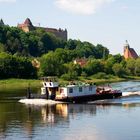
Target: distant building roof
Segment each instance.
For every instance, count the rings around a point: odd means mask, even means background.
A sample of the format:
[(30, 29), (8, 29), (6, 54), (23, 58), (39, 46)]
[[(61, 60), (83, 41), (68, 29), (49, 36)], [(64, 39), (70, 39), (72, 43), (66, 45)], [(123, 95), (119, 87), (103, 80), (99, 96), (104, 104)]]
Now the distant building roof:
[(124, 46), (124, 58), (127, 59), (132, 58), (137, 59), (139, 57), (135, 50), (132, 48), (131, 49), (128, 43), (128, 41), (126, 41), (126, 44)]
[(24, 24), (29, 25), (33, 26), (32, 25), (32, 23), (30, 19), (28, 18), (27, 18), (24, 23)]
[(74, 60), (74, 64), (78, 64), (82, 67), (86, 65), (87, 63), (87, 59), (83, 58), (78, 59), (80, 58), (78, 58)]

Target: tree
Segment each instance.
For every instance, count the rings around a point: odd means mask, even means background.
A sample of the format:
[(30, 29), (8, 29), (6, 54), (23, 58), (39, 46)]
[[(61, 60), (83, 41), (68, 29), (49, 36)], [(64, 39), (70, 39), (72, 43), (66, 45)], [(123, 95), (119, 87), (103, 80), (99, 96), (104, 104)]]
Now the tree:
[(95, 74), (99, 72), (104, 72), (104, 67), (100, 60), (94, 59), (91, 60), (90, 59), (86, 65), (85, 65), (83, 69), (84, 69), (84, 70), (87, 74), (89, 76)]
[(135, 69), (135, 74), (136, 76), (140, 76), (140, 58), (138, 58), (137, 60), (136, 58)]
[(101, 59), (101, 58), (105, 59), (108, 58), (109, 52), (109, 50), (105, 47), (100, 44), (97, 44), (96, 49), (96, 58)]
[(60, 61), (59, 57), (53, 52), (52, 51), (47, 54), (42, 56), (40, 60), (41, 64), (39, 72), (40, 74), (38, 75), (45, 76), (59, 76), (63, 74), (65, 70), (65, 68), (62, 61)]
[(113, 68), (112, 68), (115, 75), (119, 77), (123, 77), (124, 75), (124, 70), (121, 64), (117, 63), (116, 62), (113, 66)]
[(28, 58), (22, 57), (13, 56), (9, 54), (5, 53), (0, 53), (0, 79), (5, 78), (36, 78), (37, 75), (36, 70), (32, 65), (31, 61)]
[(135, 75), (135, 71), (136, 61), (135, 59), (128, 59), (126, 62), (126, 70), (129, 75)]

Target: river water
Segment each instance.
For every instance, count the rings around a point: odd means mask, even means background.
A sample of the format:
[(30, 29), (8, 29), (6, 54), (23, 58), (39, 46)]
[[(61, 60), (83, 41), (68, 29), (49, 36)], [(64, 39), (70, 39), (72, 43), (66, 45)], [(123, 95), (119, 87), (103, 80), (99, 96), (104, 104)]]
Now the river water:
[[(2, 98), (0, 100), (0, 140), (33, 140), (31, 139), (38, 140), (140, 140), (140, 95), (131, 95), (136, 92), (139, 93), (140, 89), (140, 81), (130, 81), (128, 82), (122, 82), (110, 84), (115, 88), (120, 89), (124, 92), (130, 92), (131, 96), (125, 96), (119, 99), (108, 100), (95, 102), (84, 104), (53, 104), (42, 106), (32, 105), (28, 105), (22, 104), (18, 102), (18, 97), (23, 96), (22, 91), (16, 91), (12, 95), (14, 97), (11, 97), (11, 94), (7, 94), (6, 98)], [(3, 97), (4, 91), (0, 95)]]

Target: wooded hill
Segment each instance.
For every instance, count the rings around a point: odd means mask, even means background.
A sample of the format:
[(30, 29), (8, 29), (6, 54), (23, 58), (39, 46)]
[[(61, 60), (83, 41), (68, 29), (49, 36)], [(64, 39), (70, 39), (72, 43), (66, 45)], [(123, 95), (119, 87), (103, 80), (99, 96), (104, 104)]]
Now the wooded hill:
[[(92, 43), (84, 41), (68, 39), (70, 40), (65, 41), (55, 37), (53, 34), (48, 34), (44, 29), (38, 29), (34, 31), (26, 33), (19, 29), (15, 27), (11, 27), (2, 25), (0, 27), (0, 79), (5, 78), (36, 78), (42, 76), (57, 76), (62, 78), (66, 80), (74, 80), (81, 76), (86, 78), (89, 77), (107, 79), (111, 78), (114, 76), (122, 77), (131, 76), (140, 76), (140, 59), (133, 59), (125, 60), (120, 54), (114, 55), (109, 54), (109, 50), (105, 47), (99, 44), (94, 46)], [(74, 64), (74, 59), (80, 58), (86, 60), (86, 63), (83, 65), (78, 64), (80, 63)], [(32, 64), (32, 60), (36, 58), (40, 63), (39, 68), (35, 68)]]

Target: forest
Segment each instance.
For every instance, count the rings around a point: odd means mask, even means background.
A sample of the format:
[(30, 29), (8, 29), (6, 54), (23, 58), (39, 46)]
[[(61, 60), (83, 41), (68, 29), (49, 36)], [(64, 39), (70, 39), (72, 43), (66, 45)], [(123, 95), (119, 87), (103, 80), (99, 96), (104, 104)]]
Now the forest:
[[(85, 41), (75, 40), (69, 39), (68, 42), (55, 37), (53, 34), (48, 33), (42, 29), (39, 29), (26, 33), (16, 27), (12, 27), (5, 25), (1, 25), (0, 28), (0, 79), (12, 78), (16, 78), (31, 79), (38, 78), (44, 76), (57, 76), (65, 80), (78, 80), (79, 77), (87, 77), (91, 76), (97, 79), (99, 78), (106, 79), (112, 78), (114, 76), (121, 77), (136, 76), (140, 76), (140, 58), (136, 59), (131, 59), (125, 60), (124, 57), (119, 54), (114, 55), (110, 54), (108, 48), (100, 44), (94, 45), (92, 43)], [(82, 66), (78, 64), (74, 64), (74, 59), (82, 59), (86, 60), (86, 64)], [(35, 67), (32, 62), (35, 58), (39, 63), (39, 67)]]

